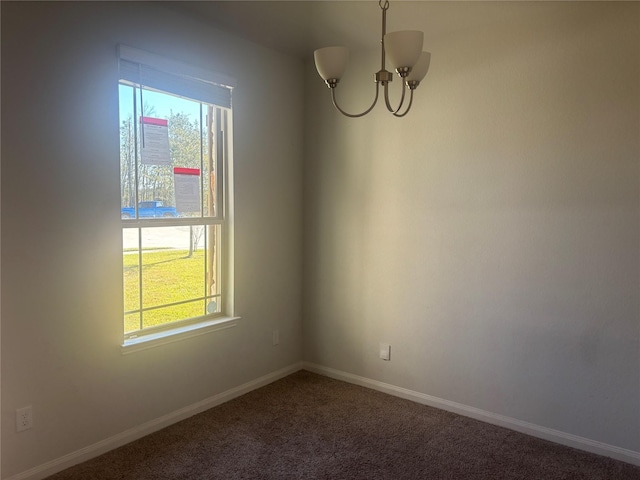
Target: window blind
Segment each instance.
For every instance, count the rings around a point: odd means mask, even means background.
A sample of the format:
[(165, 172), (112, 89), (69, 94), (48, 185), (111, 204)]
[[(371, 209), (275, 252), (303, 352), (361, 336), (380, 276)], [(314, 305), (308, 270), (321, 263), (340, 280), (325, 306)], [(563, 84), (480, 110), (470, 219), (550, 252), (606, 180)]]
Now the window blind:
[(149, 88), (168, 92), (194, 100), (226, 108), (231, 108), (232, 79), (187, 65), (146, 52), (129, 47), (119, 46), (119, 71), (120, 79)]

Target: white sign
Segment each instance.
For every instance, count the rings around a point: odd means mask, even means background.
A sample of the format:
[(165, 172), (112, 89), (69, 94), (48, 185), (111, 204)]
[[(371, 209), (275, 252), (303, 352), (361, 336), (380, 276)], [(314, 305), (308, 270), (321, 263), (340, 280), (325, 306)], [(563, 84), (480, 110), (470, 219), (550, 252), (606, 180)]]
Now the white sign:
[(149, 117), (141, 117), (140, 120), (142, 128), (142, 132), (143, 139), (141, 151), (141, 160), (142, 164), (151, 165), (171, 165), (168, 130), (168, 121), (165, 119), (161, 119)]
[(177, 213), (199, 213), (201, 205), (200, 198), (200, 169), (175, 167), (174, 170), (174, 178), (176, 207)]

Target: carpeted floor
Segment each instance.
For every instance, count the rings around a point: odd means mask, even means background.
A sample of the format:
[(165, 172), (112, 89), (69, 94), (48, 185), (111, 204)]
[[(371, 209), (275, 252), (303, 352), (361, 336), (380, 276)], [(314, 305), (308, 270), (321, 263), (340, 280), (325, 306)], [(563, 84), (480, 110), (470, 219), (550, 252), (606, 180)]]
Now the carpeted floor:
[(300, 371), (290, 376), (101, 456), (52, 476), (49, 480), (67, 480), (252, 479), (394, 479), (467, 480), (471, 479), (530, 480), (640, 480), (640, 467), (558, 445), (488, 424), (304, 371)]

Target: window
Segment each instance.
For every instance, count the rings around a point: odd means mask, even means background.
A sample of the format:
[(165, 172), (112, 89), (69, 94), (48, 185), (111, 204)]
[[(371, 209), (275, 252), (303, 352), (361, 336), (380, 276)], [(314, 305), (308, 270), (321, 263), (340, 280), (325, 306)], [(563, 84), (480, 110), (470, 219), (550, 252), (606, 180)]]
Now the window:
[(229, 171), (231, 112), (231, 90), (228, 79), (148, 53), (122, 46), (119, 50), (120, 178), (124, 302), (123, 325), (125, 345), (191, 332), (198, 327), (219, 325), (230, 317), (229, 252)]

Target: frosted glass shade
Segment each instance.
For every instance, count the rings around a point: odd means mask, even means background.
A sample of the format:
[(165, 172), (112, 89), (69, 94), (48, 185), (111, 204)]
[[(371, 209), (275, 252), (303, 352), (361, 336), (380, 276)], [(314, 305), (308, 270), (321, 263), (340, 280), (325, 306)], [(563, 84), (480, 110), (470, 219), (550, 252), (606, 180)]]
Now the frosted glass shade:
[(421, 54), (424, 34), (419, 31), (399, 31), (387, 33), (384, 37), (384, 46), (386, 55), (394, 69), (404, 67), (413, 67), (416, 63)]
[(405, 81), (421, 81), (426, 75), (429, 69), (431, 57), (431, 52), (422, 52), (418, 60), (407, 77)]
[(343, 75), (347, 65), (349, 56), (349, 50), (345, 47), (336, 46), (332, 47), (327, 47), (315, 50), (314, 57), (316, 68), (319, 74), (325, 81), (331, 79), (340, 79)]

